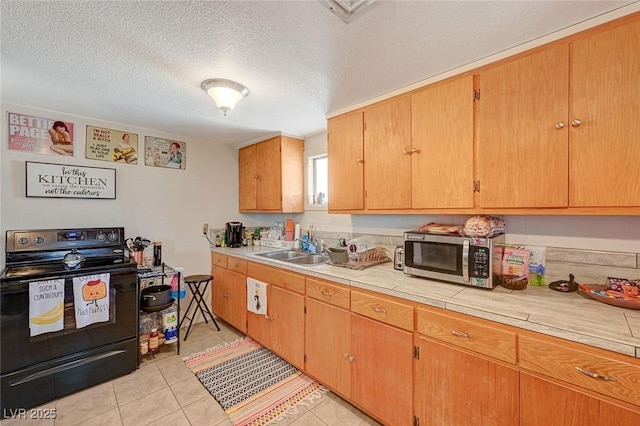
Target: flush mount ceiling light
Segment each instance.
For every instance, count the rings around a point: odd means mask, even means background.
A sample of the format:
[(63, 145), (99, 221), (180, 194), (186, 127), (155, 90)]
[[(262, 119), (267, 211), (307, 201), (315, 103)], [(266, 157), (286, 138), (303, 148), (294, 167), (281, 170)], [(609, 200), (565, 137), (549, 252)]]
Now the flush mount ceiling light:
[(318, 0), (319, 2), (346, 23), (350, 23), (366, 9), (367, 9), (377, 0)]
[(237, 103), (249, 94), (249, 90), (241, 84), (231, 80), (225, 79), (207, 79), (201, 83), (202, 89), (206, 91), (226, 116), (228, 111), (231, 111)]

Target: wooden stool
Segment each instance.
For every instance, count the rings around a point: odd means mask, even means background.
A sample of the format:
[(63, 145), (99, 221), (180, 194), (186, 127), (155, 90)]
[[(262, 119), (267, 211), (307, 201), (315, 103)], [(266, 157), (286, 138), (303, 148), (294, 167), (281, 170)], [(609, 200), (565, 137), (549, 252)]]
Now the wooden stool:
[[(194, 318), (199, 309), (204, 319), (208, 325), (207, 313), (215, 325), (218, 331), (221, 331), (213, 315), (209, 309), (204, 299), (204, 295), (210, 282), (213, 280), (213, 276), (209, 275), (192, 275), (184, 277), (184, 281), (188, 286), (193, 296), (185, 312), (184, 316), (180, 322), (179, 327), (181, 328), (185, 318), (190, 320), (184, 339), (186, 342)], [(195, 301), (195, 309), (189, 318), (189, 312)]]

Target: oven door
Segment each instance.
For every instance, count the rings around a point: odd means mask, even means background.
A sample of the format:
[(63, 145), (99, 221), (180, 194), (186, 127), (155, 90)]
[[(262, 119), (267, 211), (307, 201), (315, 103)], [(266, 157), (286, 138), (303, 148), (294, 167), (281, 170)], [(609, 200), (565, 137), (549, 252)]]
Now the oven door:
[(411, 240), (406, 240), (404, 247), (404, 269), (406, 273), (421, 276), (458, 283), (469, 283), (469, 277), (468, 254), (469, 252), (469, 240), (456, 237), (436, 237), (439, 241)]
[(2, 375), (52, 360), (59, 359), (137, 337), (138, 322), (137, 272), (129, 268), (111, 269), (109, 286), (110, 300), (109, 320), (76, 329), (74, 309), (73, 277), (88, 275), (81, 273), (45, 278), (50, 279), (65, 278), (64, 313), (64, 328), (59, 331), (42, 334), (30, 337), (29, 306), (29, 284), (31, 280), (26, 277), (1, 283), (0, 289), (1, 365)]

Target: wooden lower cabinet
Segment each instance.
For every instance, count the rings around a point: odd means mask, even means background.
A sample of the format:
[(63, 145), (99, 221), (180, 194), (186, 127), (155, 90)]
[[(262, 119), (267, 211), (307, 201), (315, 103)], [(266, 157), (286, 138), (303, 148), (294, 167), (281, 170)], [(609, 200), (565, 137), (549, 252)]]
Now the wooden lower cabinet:
[(474, 425), (497, 426), (501, 425), (510, 426), (518, 425), (519, 415), (518, 370), (425, 338), (419, 335), (416, 339), (420, 355), (415, 361), (414, 392), (415, 414), (421, 425), (442, 426), (461, 426)]
[(413, 337), (412, 333), (357, 315), (351, 314), (351, 356), (353, 357), (351, 375), (351, 394), (353, 402), (367, 411), (387, 425), (411, 425), (413, 417), (412, 405), (412, 379)]
[(305, 320), (306, 338), (305, 348), (306, 356), (306, 371), (321, 382), (343, 396), (349, 398), (351, 394), (351, 363), (349, 359), (351, 351), (351, 314), (346, 310), (315, 300), (308, 298), (306, 304), (307, 311)]
[(267, 285), (267, 315), (259, 315), (247, 311), (247, 334), (255, 340), (271, 350), (301, 370), (304, 369), (304, 296), (273, 285)]
[(214, 277), (212, 292), (212, 305), (214, 314), (241, 332), (246, 333), (247, 314), (246, 305), (246, 275), (232, 271), (216, 266), (212, 266), (212, 273)]
[(634, 426), (640, 424), (640, 412), (611, 403), (527, 373), (521, 371), (520, 375), (521, 419), (520, 426), (536, 426), (540, 425), (551, 426)]

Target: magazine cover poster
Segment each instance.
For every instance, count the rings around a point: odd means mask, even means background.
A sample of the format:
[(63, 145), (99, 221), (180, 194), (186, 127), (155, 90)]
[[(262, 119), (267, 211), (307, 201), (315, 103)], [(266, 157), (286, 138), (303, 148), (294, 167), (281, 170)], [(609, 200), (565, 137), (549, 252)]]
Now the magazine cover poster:
[(49, 118), (37, 117), (29, 115), (8, 112), (8, 149), (35, 153), (74, 156), (74, 127), (73, 123), (63, 121)]
[(145, 136), (145, 164), (149, 166), (173, 168), (178, 169), (186, 169), (186, 143), (168, 139)]
[(87, 126), (86, 139), (86, 158), (114, 162), (133, 164), (138, 164), (138, 134), (91, 126)]

